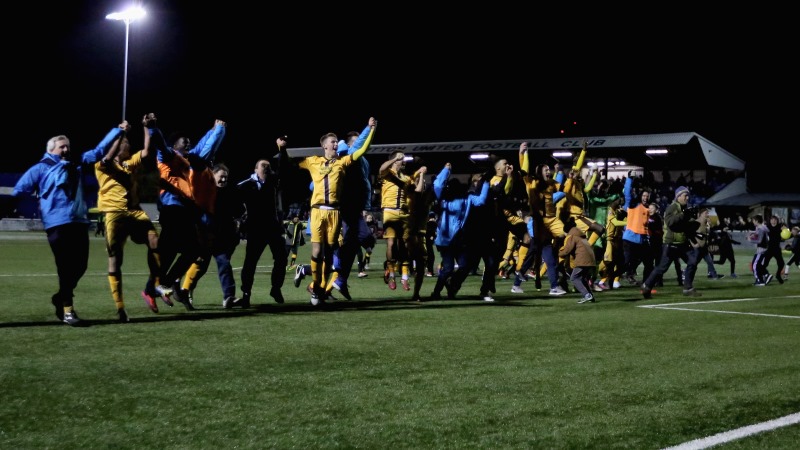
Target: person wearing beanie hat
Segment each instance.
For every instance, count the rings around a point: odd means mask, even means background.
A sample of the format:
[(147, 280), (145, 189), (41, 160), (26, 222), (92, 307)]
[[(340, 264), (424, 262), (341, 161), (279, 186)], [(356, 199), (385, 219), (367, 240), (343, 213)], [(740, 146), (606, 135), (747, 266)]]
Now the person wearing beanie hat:
[(693, 285), (700, 253), (691, 243), (689, 237), (694, 238), (699, 224), (691, 215), (688, 210), (688, 205), (690, 193), (688, 189), (682, 186), (676, 189), (676, 198), (667, 208), (664, 215), (665, 230), (661, 256), (657, 265), (641, 285), (642, 294), (645, 299), (651, 298), (653, 286), (673, 264), (676, 260), (685, 258), (687, 264), (684, 271), (683, 296), (700, 297), (700, 293), (696, 291)]
[(677, 199), (680, 195), (684, 193), (689, 194), (689, 190), (688, 187), (684, 186), (679, 186), (675, 191), (675, 198)]

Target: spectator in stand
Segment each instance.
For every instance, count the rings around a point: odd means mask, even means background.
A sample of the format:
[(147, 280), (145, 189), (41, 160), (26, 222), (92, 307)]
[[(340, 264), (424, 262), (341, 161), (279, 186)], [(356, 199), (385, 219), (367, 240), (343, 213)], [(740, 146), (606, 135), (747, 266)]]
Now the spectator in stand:
[(741, 213), (737, 213), (737, 217), (735, 225), (737, 231), (744, 231), (753, 230), (752, 225), (753, 224), (746, 221)]

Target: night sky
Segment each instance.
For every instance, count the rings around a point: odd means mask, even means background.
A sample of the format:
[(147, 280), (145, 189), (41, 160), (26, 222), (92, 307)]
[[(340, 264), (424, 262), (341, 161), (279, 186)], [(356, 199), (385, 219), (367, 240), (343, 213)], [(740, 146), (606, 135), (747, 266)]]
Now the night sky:
[[(256, 158), (273, 153), (275, 137), (288, 134), (290, 147), (316, 147), (320, 136), (330, 131), (340, 134), (364, 128), (370, 115), (380, 120), (375, 144), (558, 137), (563, 129), (568, 136), (696, 132), (763, 171), (783, 170), (780, 157), (765, 157), (765, 150), (796, 152), (792, 137), (796, 90), (791, 69), (774, 56), (793, 39), (779, 25), (760, 33), (742, 25), (760, 21), (755, 13), (733, 11), (731, 20), (699, 16), (696, 11), (657, 16), (630, 11), (624, 20), (610, 11), (549, 11), (465, 9), (455, 14), (418, 10), (419, 6), (387, 4), (344, 11), (343, 5), (324, 6), (250, 4), (248, 8), (201, 2), (154, 0), (140, 3), (149, 12), (145, 20), (130, 25), (126, 119), (137, 125), (145, 112), (155, 112), (166, 135), (181, 129), (197, 140), (218, 118), (228, 122), (228, 133), (219, 156), (243, 177), (251, 171)], [(106, 20), (105, 15), (129, 4), (122, 1), (68, 1), (54, 5), (24, 4), (7, 17), (4, 103), (8, 134), (13, 138), (4, 172), (22, 171), (41, 157), (48, 137), (62, 133), (71, 137), (74, 153), (93, 147), (122, 118), (125, 23)], [(135, 146), (140, 135), (138, 126), (132, 135)]]

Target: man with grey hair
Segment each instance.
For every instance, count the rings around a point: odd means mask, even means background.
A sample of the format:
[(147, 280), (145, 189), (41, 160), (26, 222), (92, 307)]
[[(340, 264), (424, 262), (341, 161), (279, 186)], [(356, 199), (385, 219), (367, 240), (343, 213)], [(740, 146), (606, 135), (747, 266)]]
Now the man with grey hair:
[(86, 325), (79, 318), (73, 306), (73, 292), (88, 266), (89, 244), (88, 230), (90, 222), (87, 215), (88, 209), (83, 196), (82, 174), (80, 164), (69, 160), (70, 140), (64, 135), (57, 135), (48, 140), (44, 156), (22, 175), (12, 191), (13, 197), (25, 194), (37, 196), (42, 219), (50, 247), (55, 259), (59, 283), (59, 291), (51, 297), (57, 319), (71, 326)]

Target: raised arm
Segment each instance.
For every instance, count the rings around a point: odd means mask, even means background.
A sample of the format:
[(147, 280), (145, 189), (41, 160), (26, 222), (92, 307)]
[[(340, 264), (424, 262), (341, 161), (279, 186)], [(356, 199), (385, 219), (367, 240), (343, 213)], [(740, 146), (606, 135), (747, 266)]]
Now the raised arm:
[(489, 183), (485, 180), (481, 180), (481, 189), (479, 195), (470, 195), (469, 200), (473, 205), (477, 206), (481, 206), (485, 204), (488, 197), (489, 189)]
[(130, 130), (130, 126), (127, 121), (123, 121), (118, 127), (123, 131), (113, 143), (108, 151), (105, 155), (101, 160), (103, 164), (107, 164), (109, 162), (114, 160), (118, 156), (121, 149), (121, 143), (123, 139), (127, 134)]
[(588, 143), (584, 141), (582, 149), (576, 162), (573, 166), (572, 169), (576, 171), (582, 170), (581, 169), (584, 163), (584, 160), (586, 155)]
[(213, 160), (221, 144), (226, 132), (227, 124), (223, 120), (216, 119), (213, 126), (189, 153), (196, 154), (204, 160), (209, 162)]
[(377, 122), (374, 118), (370, 118), (367, 126), (363, 129), (361, 133), (356, 140), (353, 145), (348, 147), (347, 154), (351, 155), (360, 149), (367, 145), (367, 139), (370, 135), (371, 131), (376, 127)]
[(394, 157), (386, 160), (380, 167), (379, 172), (379, 176), (384, 177), (388, 172), (391, 168), (394, 163), (401, 160), (406, 156), (401, 152)]
[(522, 142), (520, 145), (518, 157), (519, 161), (519, 166), (520, 170), (530, 175), (529, 165), (528, 146), (528, 142)]
[(377, 124), (377, 120), (372, 116), (369, 120), (369, 126), (370, 130), (362, 146), (350, 154), (353, 160), (355, 161), (365, 153), (367, 152), (371, 144)]
[(598, 173), (597, 169), (591, 169), (590, 172), (590, 176), (589, 181), (585, 186), (583, 190), (585, 193), (589, 193), (592, 189), (598, 177), (597, 178)]
[(285, 135), (277, 138), (276, 143), (278, 150), (276, 165), (276, 171), (281, 179), (286, 175), (286, 171), (290, 168), (296, 168), (296, 163), (289, 157), (286, 146), (288, 137)]
[(514, 185), (514, 168), (510, 165), (506, 165), (506, 171), (505, 175), (506, 179), (506, 183), (504, 189), (505, 194), (509, 195), (512, 193)]
[(626, 209), (630, 208), (631, 203), (632, 199), (632, 188), (633, 180), (629, 171), (628, 177), (625, 181), (623, 191), (625, 202), (623, 208)]
[(422, 166), (414, 173), (415, 181), (415, 192), (423, 192), (425, 188), (424, 177), (427, 172), (427, 166)]
[(154, 113), (149, 113), (144, 116), (142, 120), (144, 140), (144, 145), (141, 151), (141, 158), (144, 160), (153, 153), (150, 152), (151, 144), (151, 136), (156, 123), (156, 117)]
[(159, 161), (164, 162), (171, 160), (174, 155), (174, 151), (168, 146), (161, 130), (154, 126), (148, 129), (151, 137), (150, 144), (151, 142), (152, 147), (157, 153), (157, 157)]
[(451, 163), (447, 162), (444, 167), (439, 173), (434, 181), (433, 185), (434, 193), (437, 199), (441, 198), (444, 188), (450, 175), (451, 167)]
[(130, 126), (127, 121), (122, 121), (118, 126), (107, 133), (107, 134), (96, 147), (83, 153), (81, 161), (85, 164), (93, 164), (101, 160), (109, 161), (114, 159), (120, 150), (119, 145), (120, 140), (130, 128)]

